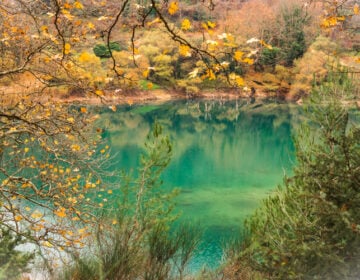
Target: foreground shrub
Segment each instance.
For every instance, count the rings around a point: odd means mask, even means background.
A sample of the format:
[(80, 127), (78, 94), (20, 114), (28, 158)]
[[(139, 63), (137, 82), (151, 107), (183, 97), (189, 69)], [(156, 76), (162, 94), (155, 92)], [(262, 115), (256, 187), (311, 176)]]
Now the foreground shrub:
[(285, 180), (285, 186), (279, 189), (270, 197), (264, 201), (261, 207), (256, 213), (245, 225), (249, 235), (242, 244), (241, 253), (232, 258), (238, 265), (237, 276), (245, 270), (241, 267), (249, 268), (253, 272), (261, 272), (268, 279), (356, 279), (360, 270), (360, 148), (360, 129), (359, 125), (351, 121), (350, 109), (339, 102), (358, 93), (345, 73), (341, 75), (330, 75), (324, 84), (315, 88), (311, 96), (312, 101), (308, 109), (311, 123), (303, 126), (296, 141), (297, 153), (297, 166), (294, 170), (294, 177)]
[(34, 257), (34, 253), (21, 252), (15, 248), (20, 244), (24, 243), (20, 235), (15, 235), (9, 230), (1, 227), (0, 232), (0, 280), (6, 280), (19, 279), (21, 274), (28, 271), (27, 267), (29, 263)]
[(71, 254), (72, 260), (72, 265), (60, 274), (59, 279), (85, 280), (95, 280), (109, 279), (113, 280), (134, 279), (156, 280), (177, 278), (182, 279), (187, 273), (187, 265), (194, 254), (201, 239), (201, 233), (197, 227), (189, 224), (175, 225), (176, 215), (172, 212), (173, 208), (172, 198), (175, 193), (166, 193), (161, 190), (161, 184), (160, 175), (169, 162), (172, 150), (168, 138), (161, 136), (161, 128), (156, 125), (146, 144), (147, 152), (142, 159), (137, 180), (133, 181), (130, 177), (125, 175), (120, 189), (121, 193), (113, 210), (104, 213), (103, 224), (94, 230), (92, 235), (88, 240), (86, 248), (80, 254), (77, 250)]

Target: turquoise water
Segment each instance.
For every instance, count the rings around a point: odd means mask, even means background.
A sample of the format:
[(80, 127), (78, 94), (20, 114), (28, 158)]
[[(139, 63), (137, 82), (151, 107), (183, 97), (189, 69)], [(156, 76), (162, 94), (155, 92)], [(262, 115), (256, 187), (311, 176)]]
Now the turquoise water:
[(118, 168), (127, 170), (136, 169), (139, 163), (139, 156), (146, 138), (155, 120), (163, 126), (165, 133), (169, 135), (173, 144), (174, 152), (171, 163), (163, 175), (164, 187), (168, 189), (179, 188), (180, 193), (177, 199), (177, 210), (182, 212), (181, 219), (199, 222), (205, 231), (201, 248), (191, 264), (191, 269), (197, 270), (206, 264), (211, 267), (220, 263), (222, 252), (222, 242), (239, 233), (244, 219), (253, 213), (260, 201), (268, 195), (282, 180), (284, 174), (290, 174), (294, 161), (294, 149), (292, 138), (294, 127), (300, 122), (298, 109), (295, 105), (277, 103), (268, 101), (250, 102), (246, 99), (228, 102), (218, 101), (191, 101), (173, 102), (160, 105), (142, 105), (118, 107), (117, 113), (107, 109), (101, 111), (101, 122), (105, 129), (104, 136), (108, 138)]

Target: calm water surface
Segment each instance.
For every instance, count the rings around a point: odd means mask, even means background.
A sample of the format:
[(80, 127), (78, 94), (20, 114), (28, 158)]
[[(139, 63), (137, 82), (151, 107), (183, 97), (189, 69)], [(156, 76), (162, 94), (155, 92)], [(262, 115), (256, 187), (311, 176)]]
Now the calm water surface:
[(206, 264), (212, 267), (220, 262), (222, 253), (221, 245), (223, 241), (239, 233), (243, 220), (254, 212), (260, 201), (268, 195), (282, 180), (284, 174), (290, 174), (294, 161), (294, 150), (292, 139), (293, 130), (301, 121), (297, 106), (286, 104), (281, 104), (268, 101), (249, 102), (248, 99), (228, 102), (218, 101), (191, 101), (175, 102), (158, 105), (142, 105), (118, 107), (117, 113), (106, 109), (101, 111), (101, 121), (106, 130), (105, 136), (111, 142), (112, 152), (116, 156), (117, 168), (126, 170), (135, 169), (139, 166), (139, 156), (143, 149), (144, 142), (155, 120), (163, 126), (165, 133), (170, 136), (174, 151), (171, 163), (163, 175), (164, 188), (170, 189), (177, 188), (181, 190), (177, 200), (177, 209), (182, 212), (181, 219), (199, 222), (204, 227), (205, 231), (201, 249), (191, 264), (191, 270), (197, 270)]

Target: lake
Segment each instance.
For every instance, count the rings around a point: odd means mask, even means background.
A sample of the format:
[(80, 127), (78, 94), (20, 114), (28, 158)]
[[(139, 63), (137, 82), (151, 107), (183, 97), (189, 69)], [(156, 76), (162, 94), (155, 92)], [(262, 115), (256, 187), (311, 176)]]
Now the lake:
[(139, 156), (143, 150), (144, 142), (155, 121), (161, 124), (165, 133), (170, 136), (173, 146), (173, 157), (169, 166), (163, 174), (164, 188), (168, 190), (176, 188), (180, 189), (180, 193), (176, 200), (178, 210), (182, 212), (181, 220), (189, 220), (200, 223), (204, 230), (204, 235), (200, 250), (191, 264), (191, 270), (196, 271), (204, 265), (211, 267), (220, 264), (222, 253), (222, 242), (239, 233), (245, 218), (252, 214), (262, 199), (269, 195), (276, 186), (281, 183), (284, 175), (290, 175), (294, 160), (294, 147), (292, 139), (294, 129), (301, 121), (300, 109), (297, 105), (268, 101), (240, 100), (231, 101), (216, 100), (210, 101), (183, 101), (171, 102), (159, 105), (148, 105), (118, 106), (116, 112), (107, 109), (100, 109), (101, 124), (105, 129), (104, 135), (111, 144), (111, 151), (115, 158), (117, 168), (129, 171), (139, 166)]

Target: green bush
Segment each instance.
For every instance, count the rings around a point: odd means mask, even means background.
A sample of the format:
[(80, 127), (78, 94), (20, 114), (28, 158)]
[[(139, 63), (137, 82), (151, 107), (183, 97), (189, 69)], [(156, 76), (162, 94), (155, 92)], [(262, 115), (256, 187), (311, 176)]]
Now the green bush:
[(172, 198), (174, 194), (165, 193), (160, 189), (161, 185), (160, 175), (169, 163), (172, 149), (168, 138), (161, 135), (161, 129), (157, 124), (149, 136), (146, 145), (146, 153), (141, 160), (142, 164), (139, 173), (138, 179), (134, 181), (126, 175), (120, 189), (121, 195), (113, 212), (104, 214), (104, 220), (109, 219), (110, 228), (96, 228), (83, 256), (74, 251), (73, 264), (61, 273), (58, 279), (86, 280), (99, 280), (144, 279), (148, 280), (182, 279), (189, 261), (192, 257), (201, 239), (201, 232), (196, 226), (185, 224), (178, 226), (173, 225), (176, 217), (172, 212), (173, 208)]
[[(110, 51), (112, 52), (113, 51), (121, 51), (121, 47), (120, 47), (119, 43), (115, 42), (110, 42), (109, 46), (108, 46), (104, 44), (100, 44), (96, 45), (93, 49), (93, 51), (97, 57), (104, 58), (110, 58), (111, 56), (111, 55)], [(108, 49), (110, 48), (110, 50)]]
[(14, 280), (20, 278), (21, 274), (28, 271), (27, 267), (29, 263), (34, 257), (34, 253), (24, 253), (17, 250), (16, 249), (17, 246), (23, 243), (22, 237), (13, 233), (6, 229), (1, 228), (0, 231), (0, 280)]
[(280, 50), (280, 49), (275, 47), (271, 49), (266, 48), (264, 49), (263, 50), (260, 57), (260, 64), (265, 66), (271, 66), (274, 70), (277, 63), (278, 63), (279, 57), (278, 58)]
[(250, 267), (252, 271), (259, 272), (271, 279), (356, 279), (360, 270), (360, 134), (360, 125), (352, 122), (349, 107), (340, 102), (346, 98), (353, 98), (354, 93), (359, 94), (345, 73), (340, 75), (329, 75), (327, 81), (312, 90), (311, 101), (307, 109), (310, 120), (309, 124), (303, 126), (296, 141), (297, 153), (297, 163), (293, 177), (285, 179), (285, 185), (277, 190), (272, 196), (265, 200), (260, 208), (256, 213), (246, 224), (246, 228), (249, 233), (243, 245), (243, 249), (236, 259), (240, 266)]

